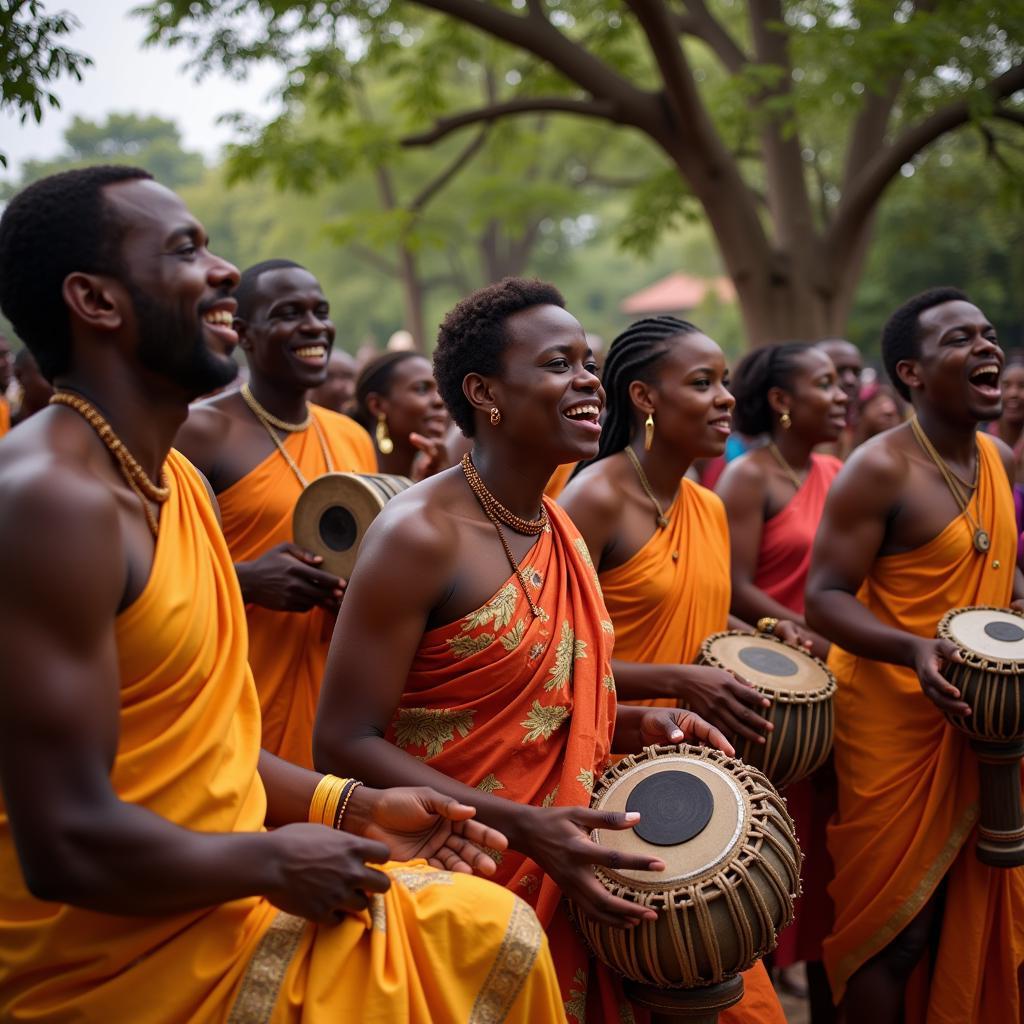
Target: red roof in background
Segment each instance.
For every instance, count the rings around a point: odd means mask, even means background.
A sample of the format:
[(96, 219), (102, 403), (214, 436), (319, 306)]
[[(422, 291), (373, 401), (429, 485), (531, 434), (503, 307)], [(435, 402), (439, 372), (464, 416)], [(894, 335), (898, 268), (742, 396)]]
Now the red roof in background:
[(646, 314), (669, 313), (692, 310), (701, 304), (709, 291), (713, 291), (721, 302), (729, 303), (735, 300), (736, 294), (732, 281), (727, 277), (704, 278), (681, 273), (674, 273), (622, 300), (620, 311), (629, 314)]

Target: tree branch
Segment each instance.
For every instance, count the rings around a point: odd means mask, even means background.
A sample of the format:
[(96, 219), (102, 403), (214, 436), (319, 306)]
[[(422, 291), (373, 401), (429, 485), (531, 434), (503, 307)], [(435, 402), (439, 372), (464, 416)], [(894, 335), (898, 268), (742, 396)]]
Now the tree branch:
[(349, 242), (349, 248), (353, 255), (367, 263), (386, 276), (394, 278), (399, 277), (399, 268), (371, 249), (357, 242)]
[(590, 99), (574, 99), (567, 97), (526, 97), (495, 103), (477, 109), (438, 119), (432, 129), (405, 137), (400, 144), (405, 147), (415, 147), (431, 145), (455, 131), (472, 124), (489, 123), (506, 116), (542, 112), (561, 112), (592, 117), (618, 122), (617, 110), (613, 103)]
[(688, 14), (678, 14), (675, 19), (678, 31), (702, 39), (730, 73), (738, 73), (750, 60), (732, 36), (706, 6), (703, 0), (683, 0)]
[[(836, 267), (841, 266), (857, 236), (861, 223), (872, 211), (887, 186), (898, 173), (901, 167), (940, 136), (968, 122), (971, 118), (971, 107), (966, 98), (961, 98), (936, 111), (921, 121), (905, 129), (887, 146), (879, 150), (845, 191), (833, 223), (826, 236), (826, 246)], [(993, 100), (1003, 99), (1024, 87), (1024, 63), (1013, 67), (990, 82), (986, 90)]]
[(1024, 111), (1016, 110), (1000, 106), (993, 111), (993, 116), (1002, 120), (1005, 120), (1020, 126), (1024, 127)]
[(409, 205), (410, 212), (416, 214), (420, 213), (430, 200), (452, 180), (483, 146), (491, 128), (486, 124), (471, 142), (461, 150), (447, 166), (415, 196)]

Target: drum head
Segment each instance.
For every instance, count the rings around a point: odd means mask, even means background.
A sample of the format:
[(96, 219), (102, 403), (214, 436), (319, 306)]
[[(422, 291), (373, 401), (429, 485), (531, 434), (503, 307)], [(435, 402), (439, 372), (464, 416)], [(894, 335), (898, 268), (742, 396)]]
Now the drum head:
[(1024, 617), (1009, 610), (981, 607), (954, 610), (946, 615), (940, 624), (939, 635), (951, 640), (968, 654), (976, 655), (998, 664), (1002, 662), (1024, 662)]
[(741, 677), (768, 694), (777, 697), (789, 696), (798, 698), (830, 693), (835, 687), (834, 679), (824, 664), (814, 657), (771, 636), (729, 631), (708, 638), (701, 652), (710, 661)]
[(612, 782), (593, 806), (606, 811), (640, 811), (642, 820), (634, 830), (594, 830), (591, 838), (600, 845), (623, 852), (648, 854), (666, 862), (665, 872), (654, 872), (601, 868), (602, 872), (616, 880), (636, 887), (661, 889), (674, 884), (695, 881), (714, 870), (740, 843), (751, 809), (743, 791), (728, 771), (711, 761), (680, 754), (666, 754), (633, 766)]
[(369, 526), (384, 507), (387, 497), (369, 480), (358, 474), (346, 473), (330, 473), (317, 478), (306, 487), (298, 500), (293, 517), (293, 536), (296, 544), (323, 557), (322, 568), (346, 580), (351, 574), (362, 538)]

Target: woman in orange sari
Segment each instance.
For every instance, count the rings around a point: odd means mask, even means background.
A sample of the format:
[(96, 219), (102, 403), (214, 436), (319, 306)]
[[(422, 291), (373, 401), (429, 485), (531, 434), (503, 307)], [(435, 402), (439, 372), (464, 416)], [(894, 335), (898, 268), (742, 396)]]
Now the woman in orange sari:
[[(736, 419), (738, 428), (747, 434), (767, 436), (768, 442), (730, 463), (715, 489), (724, 502), (731, 536), (732, 612), (750, 621), (784, 616), (803, 622), (805, 585), (814, 539), (831, 482), (842, 466), (840, 459), (813, 451), (818, 445), (836, 443), (845, 427), (847, 399), (832, 361), (820, 347), (788, 343), (759, 349), (747, 355), (736, 368), (733, 390), (737, 400)], [(774, 963), (781, 969), (806, 961), (814, 1024), (836, 1019), (830, 991), (821, 960), (821, 944), (831, 928), (832, 905), (826, 889), (833, 875), (826, 847), (825, 826), (835, 807), (835, 780), (830, 764), (815, 775), (788, 788), (786, 796), (806, 858), (803, 877), (804, 893), (794, 923), (781, 936)], [(824, 659), (828, 653), (828, 641), (812, 633), (813, 653)]]
[[(433, 476), (393, 499), (367, 532), (345, 597), (328, 662), (313, 739), (317, 764), (358, 766), (364, 780), (399, 780), (473, 798), (480, 821), (506, 828), (511, 848), (500, 855), (496, 879), (532, 904), (548, 933), (567, 1015), (578, 1023), (646, 1019), (626, 1001), (620, 981), (591, 960), (564, 910), (563, 894), (600, 921), (626, 928), (654, 912), (613, 896), (600, 885), (592, 868), (615, 856), (588, 836), (592, 828), (631, 828), (639, 816), (589, 810), (591, 790), (613, 751), (627, 752), (652, 743), (706, 740), (731, 750), (726, 738), (694, 713), (677, 709), (617, 708), (610, 661), (613, 633), (586, 546), (570, 519), (542, 494), (555, 468), (596, 453), (604, 395), (584, 332), (555, 288), (540, 282), (509, 279), (468, 296), (443, 322), (433, 364), (440, 391), (456, 423), (475, 443), (460, 465)], [(622, 854), (618, 866), (661, 871), (661, 860)]]

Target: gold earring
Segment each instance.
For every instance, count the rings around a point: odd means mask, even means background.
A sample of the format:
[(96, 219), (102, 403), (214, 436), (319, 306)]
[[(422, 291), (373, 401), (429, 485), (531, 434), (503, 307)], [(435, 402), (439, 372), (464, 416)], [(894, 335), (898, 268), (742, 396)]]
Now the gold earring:
[(388, 433), (386, 417), (384, 413), (380, 412), (377, 417), (377, 421), (375, 431), (375, 436), (377, 447), (381, 454), (388, 455), (392, 453), (394, 449), (394, 444)]
[(500, 410), (496, 407), (492, 407), (489, 414), (489, 418), (491, 426), (497, 426), (500, 424), (502, 417)]
[(781, 427), (785, 430), (789, 430), (792, 425), (792, 420), (789, 411), (783, 411), (780, 415), (779, 422)]
[(645, 451), (650, 451), (652, 447), (653, 443), (655, 428), (653, 413), (649, 413), (644, 423), (644, 447)]

